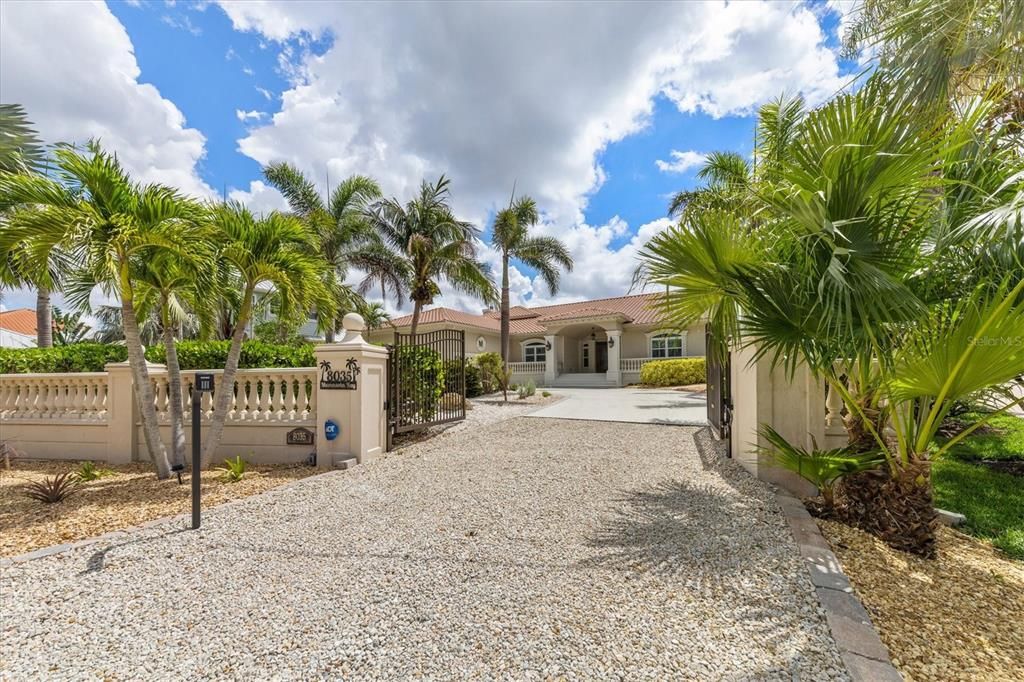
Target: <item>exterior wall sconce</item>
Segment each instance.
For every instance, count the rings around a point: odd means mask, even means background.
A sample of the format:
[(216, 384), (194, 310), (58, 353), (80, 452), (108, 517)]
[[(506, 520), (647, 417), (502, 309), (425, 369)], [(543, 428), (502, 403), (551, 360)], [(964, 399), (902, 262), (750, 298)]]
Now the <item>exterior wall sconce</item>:
[(552, 348), (551, 342), (549, 341), (545, 341), (545, 347), (546, 351), (550, 351)]
[(614, 348), (615, 344), (615, 342), (614, 338), (609, 337), (608, 340), (608, 347), (610, 348)]

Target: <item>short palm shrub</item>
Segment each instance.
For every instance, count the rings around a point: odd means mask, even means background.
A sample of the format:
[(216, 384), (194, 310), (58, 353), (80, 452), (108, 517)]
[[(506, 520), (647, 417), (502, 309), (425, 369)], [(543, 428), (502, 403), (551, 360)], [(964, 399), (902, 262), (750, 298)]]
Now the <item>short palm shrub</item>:
[(217, 468), (223, 473), (225, 480), (232, 483), (237, 482), (242, 480), (248, 468), (248, 463), (239, 456), (237, 456), (233, 459), (226, 459), (224, 462), (225, 466)]
[(77, 490), (78, 482), (71, 472), (66, 472), (38, 481), (30, 482), (21, 487), (23, 494), (30, 498), (46, 504), (53, 504), (62, 502)]
[(706, 363), (704, 357), (696, 357), (649, 361), (641, 367), (640, 382), (645, 385), (658, 386), (674, 386), (704, 383), (706, 379)]
[(798, 475), (818, 488), (826, 509), (834, 508), (836, 486), (843, 477), (876, 469), (886, 463), (882, 451), (855, 452), (846, 447), (823, 451), (816, 448), (810, 451), (790, 443), (769, 425), (763, 423), (758, 433), (769, 443), (768, 447), (759, 447), (760, 451), (768, 455), (778, 465)]
[(522, 400), (530, 397), (536, 394), (536, 386), (533, 380), (531, 378), (527, 383), (519, 387), (517, 391), (519, 399)]
[(97, 480), (106, 476), (112, 475), (114, 472), (108, 469), (97, 468), (92, 461), (85, 461), (80, 464), (74, 475), (75, 480), (79, 482), (87, 482)]
[(465, 369), (465, 389), (467, 398), (473, 398), (481, 395), (485, 392), (482, 381), (480, 367), (474, 357), (466, 360)]

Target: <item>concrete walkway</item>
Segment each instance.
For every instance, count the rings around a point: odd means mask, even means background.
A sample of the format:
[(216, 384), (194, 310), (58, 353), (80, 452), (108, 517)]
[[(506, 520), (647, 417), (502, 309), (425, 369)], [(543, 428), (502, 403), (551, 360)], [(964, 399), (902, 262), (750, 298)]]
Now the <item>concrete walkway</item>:
[(672, 425), (683, 425), (700, 426), (707, 423), (706, 403), (705, 394), (679, 391), (668, 389), (614, 388), (562, 388), (550, 388), (551, 392), (565, 398), (553, 404), (528, 415), (532, 417)]
[(794, 540), (771, 489), (716, 453), (705, 429), (519, 418), (434, 438), (351, 470), (330, 473), (207, 511), (200, 532), (173, 522), (49, 557), (0, 568), (0, 680), (161, 679), (315, 680), (330, 679), (837, 680), (849, 679)]

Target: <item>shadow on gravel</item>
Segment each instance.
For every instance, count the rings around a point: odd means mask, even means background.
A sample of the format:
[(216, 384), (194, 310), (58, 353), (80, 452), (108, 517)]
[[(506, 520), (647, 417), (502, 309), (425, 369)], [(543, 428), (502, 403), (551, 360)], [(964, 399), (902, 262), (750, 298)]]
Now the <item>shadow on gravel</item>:
[(190, 530), (188, 527), (182, 527), (153, 536), (141, 538), (137, 538), (115, 544), (110, 545), (93, 553), (87, 561), (86, 568), (78, 573), (79, 576), (83, 576), (104, 570), (107, 555), (112, 551), (129, 545), (148, 542), (175, 535)]
[(698, 580), (703, 576), (713, 579), (723, 573), (741, 572), (758, 567), (771, 540), (769, 535), (761, 536), (753, 526), (747, 528), (745, 504), (730, 494), (725, 494), (681, 480), (668, 480), (614, 499), (615, 508), (594, 535), (586, 540), (587, 545), (605, 551), (580, 565), (651, 573), (666, 576), (680, 576)]

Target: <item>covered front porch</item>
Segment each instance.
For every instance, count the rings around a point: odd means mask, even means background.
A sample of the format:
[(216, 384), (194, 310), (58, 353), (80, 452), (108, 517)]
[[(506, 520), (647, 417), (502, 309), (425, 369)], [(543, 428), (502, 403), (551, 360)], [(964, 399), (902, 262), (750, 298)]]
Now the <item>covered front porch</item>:
[(540, 320), (546, 333), (536, 336), (513, 339), (511, 357), (519, 360), (510, 363), (514, 383), (524, 383), (532, 379), (538, 386), (557, 387), (618, 387), (638, 382), (642, 365), (656, 358), (650, 355), (649, 333), (631, 327), (627, 316), (617, 312), (594, 311), (591, 315), (576, 312), (572, 318)]

